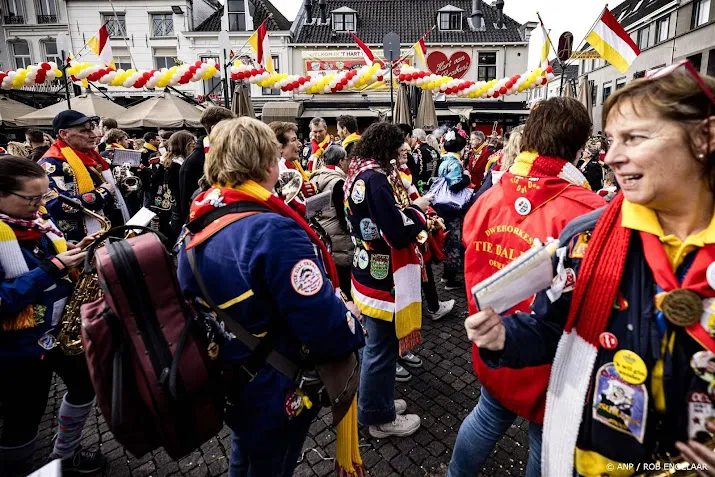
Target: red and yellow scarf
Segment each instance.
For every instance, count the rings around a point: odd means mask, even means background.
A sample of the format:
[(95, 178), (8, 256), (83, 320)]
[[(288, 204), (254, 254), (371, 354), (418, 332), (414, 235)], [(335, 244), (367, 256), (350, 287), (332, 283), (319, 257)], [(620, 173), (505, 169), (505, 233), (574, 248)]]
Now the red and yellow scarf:
[(42, 157), (53, 158), (68, 163), (74, 174), (76, 181), (79, 193), (82, 194), (95, 190), (95, 186), (89, 172), (89, 168), (99, 168), (100, 172), (109, 170), (109, 165), (99, 154), (96, 150), (92, 150), (87, 153), (75, 150), (58, 138), (54, 144), (48, 150)]

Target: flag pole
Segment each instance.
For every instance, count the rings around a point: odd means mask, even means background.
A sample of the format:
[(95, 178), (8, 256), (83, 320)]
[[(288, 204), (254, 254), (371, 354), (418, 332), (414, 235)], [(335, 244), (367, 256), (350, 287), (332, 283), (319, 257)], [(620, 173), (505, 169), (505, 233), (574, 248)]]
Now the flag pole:
[[(571, 50), (575, 52), (578, 51), (585, 42), (588, 35), (592, 32), (594, 28), (598, 23), (602, 17), (604, 12), (608, 9), (608, 4), (606, 3), (604, 8), (603, 9), (597, 17), (596, 21), (593, 24), (587, 31), (583, 38), (577, 47)], [(571, 63), (571, 61), (570, 57), (565, 64), (566, 67), (570, 61)]]
[[(435, 25), (427, 31), (417, 42), (416, 44), (425, 39), (430, 33), (436, 29), (437, 25)], [(394, 63), (399, 63), (405, 59), (406, 59), (408, 55), (405, 55), (401, 57)], [(410, 49), (414, 49), (414, 46)]]
[[(228, 67), (235, 59), (239, 58), (240, 55), (244, 48), (249, 44), (250, 40), (250, 38), (259, 30), (257, 29), (253, 31), (253, 32), (244, 43), (233, 56), (225, 66), (224, 64), (224, 68)], [(274, 17), (272, 13), (268, 15), (268, 16), (261, 24), (258, 28), (259, 28), (270, 19)]]
[[(138, 68), (138, 66), (132, 55), (131, 49), (129, 46), (127, 38), (127, 33), (125, 27), (119, 22), (117, 13), (112, 0), (108, 0), (113, 11), (115, 20), (120, 27), (122, 32), (123, 38), (128, 51), (133, 68)], [(111, 37), (109, 37), (107, 41), (111, 41)]]

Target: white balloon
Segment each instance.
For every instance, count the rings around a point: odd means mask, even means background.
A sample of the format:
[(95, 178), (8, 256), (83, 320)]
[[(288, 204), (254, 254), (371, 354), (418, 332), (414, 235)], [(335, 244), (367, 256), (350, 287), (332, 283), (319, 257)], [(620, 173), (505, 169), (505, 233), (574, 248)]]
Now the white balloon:
[(323, 92), (326, 93), (330, 93), (331, 89), (329, 85), (328, 87), (327, 85), (323, 88)]
[(56, 74), (54, 70), (48, 70), (46, 74), (46, 78), (49, 80), (53, 80), (56, 78)]

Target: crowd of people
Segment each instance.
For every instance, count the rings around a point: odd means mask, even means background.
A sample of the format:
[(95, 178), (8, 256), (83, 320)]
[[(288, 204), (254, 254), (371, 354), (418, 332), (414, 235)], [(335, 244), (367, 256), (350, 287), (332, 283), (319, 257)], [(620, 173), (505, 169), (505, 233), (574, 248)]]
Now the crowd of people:
[[(633, 476), (628, 463), (650, 462), (679, 454), (703, 475), (715, 475), (711, 433), (715, 431), (715, 375), (694, 364), (715, 361), (715, 118), (715, 80), (682, 68), (632, 82), (608, 98), (601, 131), (596, 135), (586, 108), (573, 98), (550, 98), (535, 106), (524, 124), (501, 135), (450, 127), (431, 132), (379, 121), (360, 131), (355, 116), (338, 116), (333, 137), (324, 118), (311, 119), (309, 143), (301, 144), (295, 123), (236, 118), (227, 108), (211, 107), (202, 114), (203, 137), (184, 131), (148, 133), (142, 139), (140, 166), (132, 173), (114, 158), (133, 145), (115, 122), (65, 110), (53, 120), (54, 138), (28, 129), (25, 144), (10, 144), (0, 162), (0, 335), (0, 475), (24, 475), (30, 466), (53, 371), (68, 385), (58, 415), (58, 432), (50, 459), (60, 458), (66, 471), (91, 472), (105, 466), (103, 455), (80, 445), (82, 428), (94, 406), (94, 392), (83, 356), (66, 356), (57, 346), (57, 333), (78, 267), (103, 226), (96, 214), (118, 226), (145, 207), (158, 214), (155, 223), (176, 255), (180, 286), (197, 307), (211, 312), (213, 304), (266, 343), (259, 356), (229, 334), (216, 352), (234, 380), (227, 389), (226, 422), (232, 430), (230, 477), (292, 475), (309, 428), (319, 409), (308, 390), (265, 360), (272, 349), (305, 370), (359, 356), (359, 383), (348, 413), (375, 438), (404, 437), (419, 431), (421, 416), (408, 413), (408, 402), (395, 398), (395, 381), (410, 381), (409, 368), (419, 368), (422, 319), (441, 320), (453, 310), (455, 300), (440, 300), (441, 291), (464, 290), (470, 310), (464, 325), (481, 391), (473, 410), (461, 424), (448, 469), (449, 477), (477, 476), (497, 442), (519, 416), (529, 421), (529, 454), (526, 476)], [(554, 243), (551, 286), (499, 313), (476, 302), (471, 290), (533, 248)], [(337, 464), (350, 476), (364, 471), (349, 425), (338, 429)], [(251, 204), (247, 211), (211, 221), (212, 228), (193, 233), (193, 226), (233, 203)], [(328, 373), (321, 381), (345, 379)], [(433, 269), (442, 264), (440, 284)], [(320, 211), (312, 209), (324, 195)]]

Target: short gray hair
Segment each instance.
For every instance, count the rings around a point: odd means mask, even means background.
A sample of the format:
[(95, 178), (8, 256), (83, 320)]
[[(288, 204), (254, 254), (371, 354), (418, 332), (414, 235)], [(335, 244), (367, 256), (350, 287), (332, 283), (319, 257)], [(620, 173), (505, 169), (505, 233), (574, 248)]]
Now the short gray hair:
[(347, 157), (347, 152), (343, 147), (336, 145), (330, 145), (326, 150), (324, 154), (324, 159), (325, 165), (335, 166), (339, 164), (339, 162)]
[(481, 131), (476, 130), (478, 131), (473, 131), (471, 134), (471, 136), (475, 136), (482, 142), (484, 142), (486, 138), (485, 134)]
[(422, 129), (413, 129), (412, 135), (415, 139), (421, 142), (426, 142), (427, 138), (427, 136), (426, 132)]
[(327, 129), (327, 123), (323, 118), (319, 117), (314, 117), (310, 122), (310, 126), (316, 126), (321, 125), (325, 128)]

